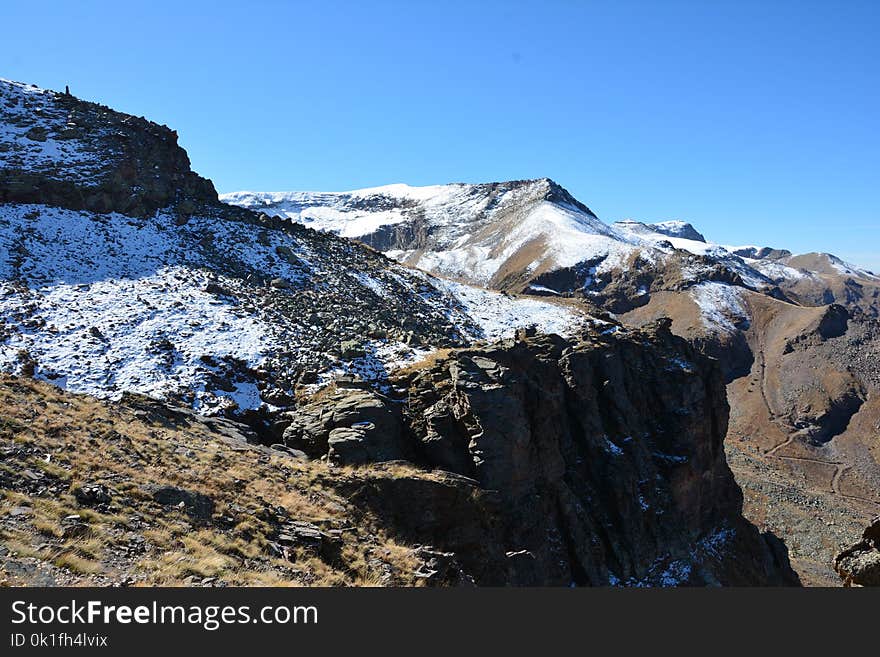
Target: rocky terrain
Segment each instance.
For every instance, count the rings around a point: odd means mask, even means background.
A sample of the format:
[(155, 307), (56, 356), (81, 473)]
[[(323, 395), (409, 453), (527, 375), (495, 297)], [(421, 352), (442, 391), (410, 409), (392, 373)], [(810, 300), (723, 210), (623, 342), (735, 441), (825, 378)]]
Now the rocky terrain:
[(0, 585), (87, 585), (106, 586), (151, 585), (225, 586), (230, 585), (414, 585), (431, 581), (433, 551), (400, 544), (388, 535), (381, 519), (350, 502), (348, 491), (398, 478), (441, 488), (446, 477), (402, 465), (373, 466), (355, 471), (301, 459), (248, 442), (253, 437), (248, 428), (226, 420), (206, 418), (184, 408), (169, 408), (149, 398), (127, 395), (119, 402), (106, 402), (67, 393), (45, 383), (3, 375), (0, 384), (3, 411), (0, 432)]
[[(510, 292), (584, 298), (619, 313), (645, 305), (655, 293), (691, 291), (690, 297), (703, 306), (707, 321), (722, 321), (710, 313), (727, 314), (732, 310), (719, 299), (707, 299), (707, 283), (752, 290), (802, 305), (816, 306), (838, 303), (876, 317), (876, 306), (880, 293), (880, 277), (827, 254), (794, 254), (784, 249), (750, 246), (726, 246), (709, 242), (692, 225), (678, 220), (651, 224), (629, 220), (606, 225), (587, 207), (553, 180), (543, 179), (478, 184), (456, 184), (416, 187), (401, 184), (344, 192), (234, 192), (221, 195), (223, 201), (364, 242), (400, 261), (459, 280)], [(717, 295), (734, 294), (721, 289)]]
[(466, 282), (512, 292), (536, 291), (528, 287), (545, 272), (580, 265), (588, 253), (609, 260), (608, 265), (625, 262), (634, 251), (634, 246), (553, 181), (517, 181), (479, 185), (447, 185), (428, 187), (390, 186), (344, 193), (233, 193), (222, 196), (226, 202), (290, 219), (298, 223), (353, 238), (387, 253), (401, 262)]
[(710, 243), (692, 226), (684, 222), (643, 223), (629, 220), (608, 225), (553, 180), (541, 179), (481, 184), (455, 184), (424, 187), (397, 185), (336, 193), (314, 192), (237, 192), (221, 195), (224, 201), (363, 242), (404, 263), (462, 281), (510, 292), (585, 299), (614, 312), (624, 312), (648, 303), (651, 293), (686, 291), (704, 283), (747, 288), (781, 297), (780, 285), (803, 288), (802, 295), (833, 301), (826, 276), (851, 272), (877, 287), (880, 279), (869, 272), (847, 269), (844, 263), (827, 256), (827, 271), (803, 269), (811, 262), (804, 255), (794, 259), (789, 252), (753, 247), (727, 247)]
[(70, 95), (47, 91), (34, 86), (0, 79), (0, 203), (36, 203), (104, 213), (117, 212), (142, 218), (171, 205), (184, 216), (202, 205), (216, 202), (216, 192), (211, 182), (192, 172), (186, 152), (177, 146), (177, 134), (172, 130), (144, 119), (116, 112), (105, 106), (80, 100)]
[(722, 443), (726, 428), (727, 409), (716, 365), (691, 350), (662, 323), (646, 331), (587, 334), (574, 341), (523, 332), (509, 343), (456, 352), (406, 376), (405, 434), (416, 438), (412, 460), (474, 478), (485, 488), (498, 491), (506, 522), (501, 525), (507, 544), (527, 551), (517, 556), (529, 576), (518, 574), (521, 583), (657, 585), (750, 583), (781, 584), (795, 582), (782, 546), (774, 536), (760, 537), (753, 527), (740, 519), (742, 498), (724, 459)]
[[(742, 495), (726, 464), (722, 446), (728, 413), (717, 365), (693, 351), (661, 325), (649, 331), (588, 334), (573, 340), (527, 332), (501, 343), (449, 352), (394, 375), (392, 397), (361, 387), (334, 386), (311, 397), (283, 418), (282, 442), (267, 447), (244, 425), (126, 393), (118, 403), (70, 394), (31, 379), (0, 379), (3, 410), (0, 442), (0, 579), (10, 585), (256, 585), (612, 585), (633, 586), (797, 584), (783, 545), (774, 535), (762, 535), (741, 516)], [(676, 384), (659, 386), (659, 376)]]
[(392, 369), (432, 350), (512, 333), (517, 326), (535, 326), (564, 334), (586, 318), (578, 308), (536, 299), (520, 299), (444, 281), (397, 264), (376, 251), (344, 239), (219, 203), (211, 183), (190, 172), (188, 159), (170, 129), (67, 96), (14, 83), (0, 81), (0, 124), (4, 129), (0, 163), (0, 368), (56, 382), (69, 390), (116, 398), (125, 390), (155, 395), (211, 413), (249, 414), (255, 423), (264, 411), (290, 406), (301, 387), (325, 383), (341, 375), (381, 382)]
[(880, 507), (880, 415), (877, 402), (880, 389), (880, 326), (875, 319), (856, 309), (833, 304), (828, 306), (802, 306), (748, 290), (737, 291), (738, 323), (719, 339), (708, 330), (697, 309), (673, 295), (658, 295), (646, 306), (624, 317), (637, 324), (655, 320), (657, 316), (674, 316), (673, 330), (727, 362), (728, 396), (732, 411), (726, 446), (730, 463), (745, 493), (745, 514), (757, 525), (784, 537), (791, 551), (792, 561), (806, 584), (835, 585), (838, 580), (830, 565), (835, 554), (853, 539)]

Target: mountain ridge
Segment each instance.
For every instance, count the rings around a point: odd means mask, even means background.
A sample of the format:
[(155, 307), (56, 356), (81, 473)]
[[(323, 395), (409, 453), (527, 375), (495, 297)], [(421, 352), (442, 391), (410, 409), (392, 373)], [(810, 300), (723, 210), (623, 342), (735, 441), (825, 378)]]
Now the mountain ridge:
[[(344, 227), (344, 223), (324, 223), (298, 210), (310, 207), (318, 207), (332, 199), (381, 197), (416, 202), (451, 195), (443, 193), (451, 189), (468, 189), (476, 193), (486, 190), (529, 187), (544, 187), (545, 191), (537, 196), (542, 200), (574, 208), (597, 220), (598, 216), (564, 187), (549, 177), (481, 183), (449, 183), (434, 185), (416, 186), (400, 183), (339, 192), (295, 191), (262, 192), (254, 191), (226, 192), (218, 195), (223, 202), (265, 212), (277, 212), (283, 216), (308, 224), (314, 222), (318, 228), (339, 232), (349, 237), (364, 238), (368, 233), (354, 234), (370, 226)], [(846, 262), (832, 254), (824, 253), (793, 254), (789, 251), (767, 246), (728, 246), (710, 242), (689, 221), (673, 220), (650, 223), (629, 219), (602, 224), (609, 229), (621, 228), (631, 233), (669, 237), (723, 248), (733, 255), (752, 260), (779, 259), (783, 257), (800, 258), (821, 255), (857, 275), (875, 275), (871, 271)], [(284, 207), (288, 203), (295, 207)]]

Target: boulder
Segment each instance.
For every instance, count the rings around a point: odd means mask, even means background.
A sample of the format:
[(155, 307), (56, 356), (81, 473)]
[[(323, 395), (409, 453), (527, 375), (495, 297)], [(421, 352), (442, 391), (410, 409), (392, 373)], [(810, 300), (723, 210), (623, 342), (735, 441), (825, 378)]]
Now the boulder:
[(861, 540), (837, 555), (834, 561), (834, 568), (843, 581), (844, 586), (880, 586), (880, 515), (865, 529)]
[(91, 483), (75, 488), (71, 491), (79, 506), (93, 507), (110, 503), (112, 499), (110, 491), (105, 485), (98, 483)]
[(405, 456), (402, 446), (402, 427), (400, 415), (392, 409), (388, 400), (376, 392), (357, 389), (341, 389), (330, 395), (321, 396), (291, 412), (291, 423), (284, 431), (283, 440), (286, 445), (316, 458), (326, 455), (335, 462), (349, 464), (395, 460)]
[(275, 443), (270, 445), (270, 449), (284, 453), (294, 458), (304, 460), (308, 460), (308, 455), (304, 452), (291, 448), (286, 445), (279, 443)]
[(274, 387), (269, 387), (261, 393), (262, 400), (269, 404), (279, 407), (284, 407), (293, 405), (295, 402), (295, 398), (280, 388)]
[(298, 383), (304, 385), (309, 385), (314, 384), (318, 382), (318, 373), (313, 370), (305, 370), (300, 373), (298, 380)]
[(415, 572), (416, 577), (423, 579), (430, 585), (457, 586), (472, 587), (476, 585), (472, 577), (463, 571), (454, 553), (435, 550), (428, 546), (423, 546), (415, 549), (415, 556), (420, 560), (421, 564)]
[(148, 487), (147, 491), (156, 502), (164, 506), (179, 506), (194, 520), (209, 520), (214, 512), (214, 503), (211, 498), (203, 494), (178, 487), (170, 486), (153, 486)]
[(290, 548), (301, 548), (319, 555), (326, 560), (333, 560), (337, 558), (341, 541), (339, 534), (334, 531), (328, 532), (309, 522), (292, 520), (285, 523), (279, 527), (270, 546), (277, 554), (291, 558)]
[(346, 340), (340, 343), (340, 347), (339, 349), (341, 358), (348, 360), (363, 357), (365, 356), (365, 352), (360, 342), (356, 340)]
[(33, 141), (43, 142), (47, 141), (48, 133), (46, 129), (38, 126), (34, 126), (25, 133), (26, 138)]
[(340, 464), (354, 465), (366, 463), (370, 460), (366, 431), (359, 427), (341, 427), (331, 430), (328, 437), (328, 459), (332, 462)]
[(66, 539), (81, 537), (88, 533), (89, 529), (88, 523), (78, 514), (71, 514), (64, 517), (61, 521), (62, 537)]

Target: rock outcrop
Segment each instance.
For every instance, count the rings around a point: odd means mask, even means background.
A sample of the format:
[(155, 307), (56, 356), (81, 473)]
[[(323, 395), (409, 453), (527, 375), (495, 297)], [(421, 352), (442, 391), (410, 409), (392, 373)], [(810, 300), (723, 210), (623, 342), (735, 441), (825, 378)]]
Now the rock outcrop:
[(845, 586), (880, 586), (880, 517), (876, 517), (864, 531), (862, 540), (838, 554), (834, 561), (834, 568), (843, 581)]
[(117, 112), (105, 106), (81, 100), (73, 96), (0, 80), (0, 122), (11, 133), (0, 149), (0, 203), (37, 203), (100, 213), (117, 212), (143, 218), (171, 205), (184, 217), (207, 204), (217, 204), (217, 194), (211, 181), (192, 173), (187, 152), (178, 145), (175, 131), (147, 120)]
[(346, 464), (356, 464), (394, 460), (402, 458), (404, 453), (401, 441), (402, 427), (401, 417), (393, 411), (386, 397), (370, 390), (340, 389), (330, 393), (323, 393), (316, 400), (299, 407), (291, 414), (292, 422), (285, 430), (283, 435), (284, 443), (313, 457), (326, 454), (331, 462)]
[[(797, 581), (783, 556), (741, 516), (742, 496), (725, 462), (722, 442), (727, 429), (727, 404), (719, 368), (660, 326), (641, 332), (585, 335), (574, 341), (551, 335), (526, 335), (489, 346), (456, 351), (395, 381), (400, 399), (382, 400), (362, 391), (339, 391), (301, 407), (285, 435), (295, 447), (339, 459), (333, 438), (342, 434), (363, 447), (349, 463), (362, 462), (370, 451), (385, 448), (384, 458), (406, 458), (420, 466), (450, 473), (434, 481), (385, 478), (353, 492), (356, 498), (391, 525), (406, 540), (430, 545), (454, 555), (465, 579), (486, 585), (626, 585), (783, 584)], [(381, 423), (388, 443), (357, 428)]]

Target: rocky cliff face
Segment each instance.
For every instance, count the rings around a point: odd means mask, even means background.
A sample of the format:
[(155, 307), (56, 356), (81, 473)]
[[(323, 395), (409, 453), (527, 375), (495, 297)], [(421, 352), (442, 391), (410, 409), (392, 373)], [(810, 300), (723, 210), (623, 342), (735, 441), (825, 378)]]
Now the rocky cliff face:
[(644, 332), (586, 335), (571, 341), (555, 336), (533, 335), (482, 348), (456, 351), (396, 380), (397, 398), (384, 398), (364, 391), (338, 390), (299, 408), (283, 437), (290, 447), (343, 464), (402, 458), (461, 476), (439, 487), (398, 483), (359, 492), (360, 499), (392, 523), (406, 540), (429, 543), (454, 556), (463, 577), (482, 584), (563, 585), (781, 584), (796, 581), (775, 541), (763, 537), (741, 517), (742, 497), (724, 458), (723, 446), (728, 410), (718, 366), (695, 353), (662, 325)]
[(880, 452), (878, 446), (880, 375), (880, 326), (865, 314), (839, 305), (803, 306), (752, 291), (726, 289), (703, 284), (696, 289), (695, 302), (715, 302), (716, 311), (708, 314), (696, 303), (681, 295), (657, 294), (643, 307), (624, 316), (623, 320), (637, 324), (666, 316), (675, 318), (671, 329), (720, 359), (728, 382), (728, 397), (732, 410), (726, 445), (730, 464), (745, 493), (745, 514), (753, 522), (784, 537), (792, 552), (792, 561), (807, 583), (828, 586), (839, 582), (830, 564), (843, 543), (880, 510)]

